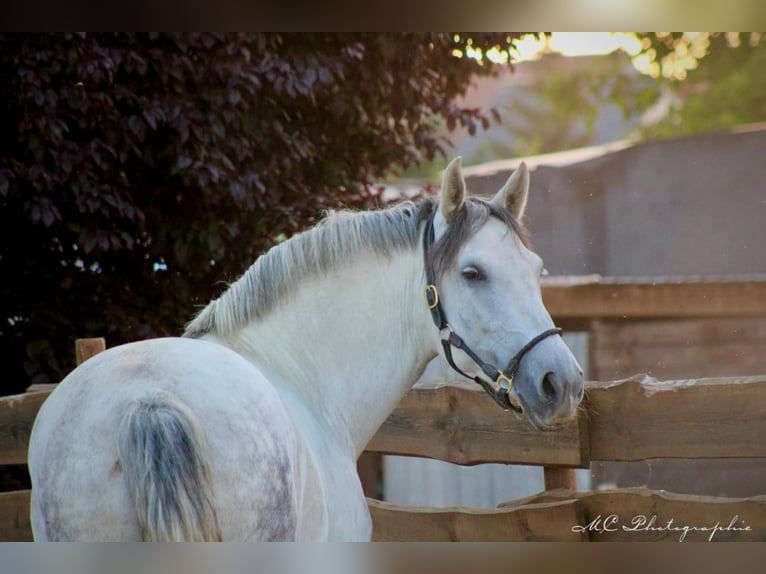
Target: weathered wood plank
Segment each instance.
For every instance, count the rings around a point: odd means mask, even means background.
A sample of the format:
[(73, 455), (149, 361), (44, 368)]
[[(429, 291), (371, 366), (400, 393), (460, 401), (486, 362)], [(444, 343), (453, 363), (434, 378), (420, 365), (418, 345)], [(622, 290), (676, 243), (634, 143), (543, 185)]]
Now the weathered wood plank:
[[(12, 396), (0, 397), (0, 465), (15, 464), (26, 464), (29, 439), (36, 415), (41, 405), (54, 389), (56, 385), (37, 385), (29, 389), (27, 393)], [(95, 355), (105, 350), (105, 338), (86, 338), (75, 340), (75, 348), (76, 362), (78, 366)]]
[(30, 541), (33, 539), (30, 521), (29, 508), (31, 490), (20, 490), (22, 491), (4, 492), (0, 493), (0, 541), (7, 542)]
[[(524, 420), (501, 410), (480, 391), (454, 385), (411, 391), (367, 446), (368, 451), (434, 458), (467, 465), (485, 462), (498, 462), (552, 466), (587, 466), (589, 459), (621, 461), (659, 458), (766, 458), (766, 450), (761, 439), (766, 433), (766, 376), (660, 382), (644, 377), (611, 383), (588, 383), (585, 407), (579, 419), (556, 431), (544, 433), (535, 430)], [(0, 464), (25, 464), (29, 436), (37, 411), (49, 393), (39, 392), (0, 398)]]
[(763, 344), (766, 339), (766, 316), (760, 317), (687, 319), (632, 321), (627, 322), (620, 320), (594, 322), (594, 330), (603, 337), (599, 347), (613, 349), (617, 349), (632, 346), (665, 348), (679, 346), (707, 347), (725, 342), (732, 342), (752, 344)]
[(411, 391), (384, 424), (368, 446), (369, 451), (440, 459), (460, 464), (475, 464), (479, 462), (498, 462), (552, 466), (582, 466), (590, 460), (626, 461), (659, 458), (766, 458), (766, 450), (761, 439), (766, 433), (766, 376), (702, 379), (660, 382), (644, 376), (624, 381), (607, 383), (588, 383), (584, 410), (578, 422), (553, 433), (540, 433), (523, 420), (501, 410), (480, 392), (452, 385)]
[(645, 489), (624, 489), (611, 491), (587, 492), (552, 491), (501, 504), (501, 508), (517, 510), (529, 504), (562, 501), (574, 502), (582, 521), (576, 530), (587, 533), (591, 541), (657, 541), (678, 542), (683, 537), (683, 541), (712, 541), (766, 541), (766, 496), (747, 498), (725, 498), (684, 495)]
[(76, 363), (78, 366), (90, 358), (103, 351), (106, 349), (104, 338), (86, 338), (75, 340), (75, 347)]
[(544, 484), (545, 490), (555, 490), (562, 489), (576, 491), (577, 489), (576, 471), (572, 468), (554, 467), (544, 467)]
[(586, 416), (582, 416), (559, 429), (545, 433), (536, 430), (526, 420), (499, 408), (483, 391), (461, 385), (447, 385), (437, 387), (416, 389), (410, 392), (386, 421), (367, 447), (368, 451), (433, 458), (464, 465), (493, 462), (587, 467), (588, 463), (588, 437)]
[(57, 387), (58, 383), (36, 383), (38, 384), (33, 384), (26, 388), (26, 393), (41, 392), (46, 392), (50, 393)]
[(591, 460), (625, 461), (658, 458), (766, 458), (766, 448), (762, 442), (766, 432), (766, 376), (731, 378), (718, 378), (659, 382), (644, 375), (635, 378), (613, 383), (592, 383), (587, 386), (586, 399), (590, 432), (589, 443)]
[(544, 280), (542, 289), (543, 299), (548, 310), (556, 320), (579, 319), (697, 318), (704, 317), (766, 317), (766, 275), (744, 277), (702, 278), (650, 278), (622, 279), (594, 277), (557, 277)]
[(425, 508), (394, 505), (368, 498), (368, 506), (373, 518), (373, 541), (556, 541), (587, 541), (587, 532), (574, 532), (571, 527), (582, 522), (581, 512), (574, 501), (557, 501), (531, 504), (515, 509)]
[(591, 357), (590, 374), (594, 380), (613, 380), (630, 376), (638, 372), (650, 372), (661, 379), (756, 375), (766, 373), (766, 317), (732, 319), (714, 318), (692, 320), (602, 321), (593, 321), (590, 330)]
[(32, 427), (39, 408), (50, 393), (46, 392), (36, 392), (0, 397), (0, 465), (21, 464), (27, 464), (27, 450)]
[(628, 490), (575, 493), (567, 491), (554, 491), (504, 504), (498, 509), (482, 510), (463, 508), (429, 508), (401, 506), (368, 500), (373, 522), (373, 539), (384, 541), (517, 541), (536, 540), (559, 541), (585, 540), (602, 541), (657, 541), (678, 542), (682, 537), (686, 541), (727, 541), (766, 541), (766, 496), (743, 499), (732, 499), (683, 495), (643, 489)]

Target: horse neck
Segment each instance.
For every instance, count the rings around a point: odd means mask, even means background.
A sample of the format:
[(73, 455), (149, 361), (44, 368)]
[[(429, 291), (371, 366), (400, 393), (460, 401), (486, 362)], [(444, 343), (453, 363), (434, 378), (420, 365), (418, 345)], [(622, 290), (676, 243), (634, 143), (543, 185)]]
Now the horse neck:
[(371, 257), (308, 282), (281, 308), (247, 326), (224, 342), (262, 369), (291, 401), (298, 400), (334, 435), (342, 446), (352, 449), (355, 457), (359, 455), (379, 427), (423, 371), (438, 350), (433, 342), (433, 327), (422, 297), (423, 259), (418, 252), (406, 252), (390, 258)]

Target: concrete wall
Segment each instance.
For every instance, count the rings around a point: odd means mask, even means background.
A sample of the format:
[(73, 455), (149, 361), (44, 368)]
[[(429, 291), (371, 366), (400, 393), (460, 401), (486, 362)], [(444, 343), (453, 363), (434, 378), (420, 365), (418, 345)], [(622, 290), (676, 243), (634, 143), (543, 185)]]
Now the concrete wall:
[[(630, 147), (610, 146), (528, 159), (531, 170), (531, 194), (526, 221), (532, 232), (533, 243), (552, 274), (589, 274), (641, 276), (762, 273), (766, 268), (766, 125), (739, 132), (637, 144)], [(490, 195), (495, 192), (518, 164), (517, 160), (465, 169), (468, 186), (473, 193)]]

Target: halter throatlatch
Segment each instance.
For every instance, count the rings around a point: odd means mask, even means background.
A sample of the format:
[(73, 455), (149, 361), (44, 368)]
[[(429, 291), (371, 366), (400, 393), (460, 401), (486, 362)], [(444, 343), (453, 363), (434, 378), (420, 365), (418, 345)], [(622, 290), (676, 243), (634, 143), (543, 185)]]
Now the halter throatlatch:
[[(562, 328), (552, 328), (541, 333), (524, 345), (510, 361), (507, 367), (501, 371), (494, 366), (485, 362), (473, 352), (447, 321), (440, 299), (436, 284), (434, 271), (428, 260), (428, 252), (434, 241), (434, 233), (433, 216), (427, 222), (423, 237), (423, 249), (425, 260), (426, 287), (425, 292), (426, 302), (433, 320), (441, 335), (441, 342), (446, 360), (455, 371), (478, 384), (504, 409), (512, 409), (518, 412), (523, 412), (520, 408), (512, 404), (510, 400), (510, 391), (521, 362), (524, 356), (539, 343), (548, 337), (562, 334)], [(462, 350), (479, 367), (489, 380), (485, 380), (478, 376), (472, 377), (459, 368), (455, 363), (452, 354), (452, 347)]]

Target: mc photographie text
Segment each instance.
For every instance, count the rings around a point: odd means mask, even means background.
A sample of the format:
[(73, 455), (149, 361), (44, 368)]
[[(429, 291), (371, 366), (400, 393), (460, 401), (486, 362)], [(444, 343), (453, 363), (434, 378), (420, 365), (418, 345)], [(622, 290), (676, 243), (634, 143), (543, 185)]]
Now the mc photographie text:
[(572, 532), (589, 532), (604, 533), (613, 532), (654, 533), (677, 533), (679, 542), (685, 541), (688, 535), (693, 532), (707, 533), (707, 540), (712, 542), (718, 533), (752, 531), (751, 527), (741, 520), (737, 514), (729, 522), (723, 524), (719, 521), (714, 524), (700, 525), (679, 524), (672, 518), (659, 520), (657, 516), (635, 515), (625, 522), (618, 514), (610, 514), (605, 516), (600, 514), (586, 525), (576, 525), (571, 528)]

